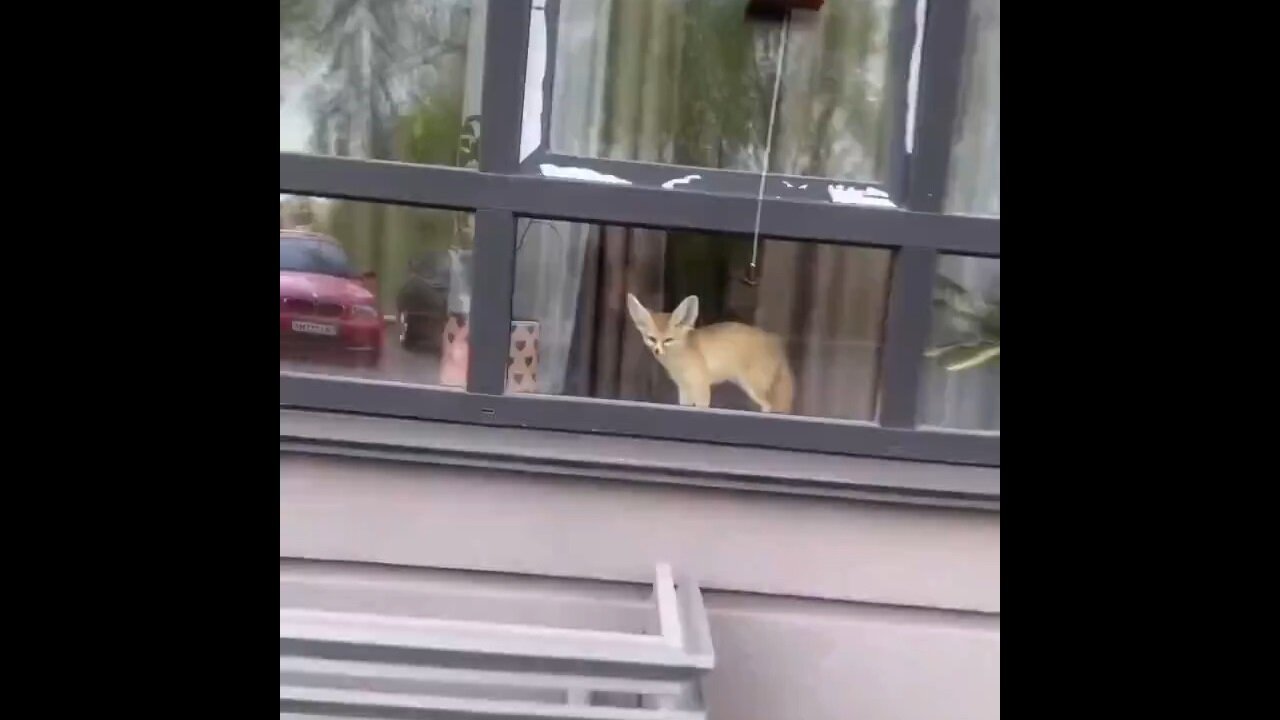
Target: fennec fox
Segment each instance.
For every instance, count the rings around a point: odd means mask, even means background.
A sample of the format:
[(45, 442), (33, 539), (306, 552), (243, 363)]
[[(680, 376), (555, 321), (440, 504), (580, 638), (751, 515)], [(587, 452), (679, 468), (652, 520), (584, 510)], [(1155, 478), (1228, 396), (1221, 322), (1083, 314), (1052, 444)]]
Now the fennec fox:
[(627, 296), (628, 310), (645, 343), (678, 387), (680, 405), (709, 407), (711, 386), (722, 382), (733, 381), (765, 412), (789, 413), (792, 409), (793, 393), (793, 376), (787, 360), (782, 340), (777, 336), (752, 326), (734, 322), (723, 322), (700, 328), (694, 327), (698, 312), (698, 297), (687, 296), (672, 313), (652, 313), (630, 292)]

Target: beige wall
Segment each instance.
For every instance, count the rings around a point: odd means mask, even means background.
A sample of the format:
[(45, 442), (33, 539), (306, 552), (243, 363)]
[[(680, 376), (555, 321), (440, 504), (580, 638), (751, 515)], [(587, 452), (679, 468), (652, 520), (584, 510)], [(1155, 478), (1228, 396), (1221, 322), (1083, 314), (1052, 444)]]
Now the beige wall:
[(483, 470), (281, 454), (282, 603), (395, 613), (477, 617), (593, 627), (640, 629), (654, 563), (664, 561), (697, 578), (706, 591), (718, 661), (706, 687), (713, 718), (722, 720), (861, 719), (993, 719), (999, 716), (999, 514), (990, 512), (946, 510), (711, 489), (552, 477)]

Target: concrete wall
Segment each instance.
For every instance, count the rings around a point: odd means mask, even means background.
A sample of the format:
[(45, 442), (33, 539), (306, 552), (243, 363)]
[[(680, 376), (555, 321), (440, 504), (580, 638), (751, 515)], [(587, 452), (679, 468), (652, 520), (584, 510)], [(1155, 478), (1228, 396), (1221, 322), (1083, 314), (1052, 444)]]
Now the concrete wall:
[(947, 510), (703, 488), (552, 477), (485, 470), (281, 454), (281, 588), (283, 604), (394, 613), (510, 620), (572, 626), (641, 630), (654, 563), (664, 561), (697, 578), (705, 589), (718, 665), (705, 687), (713, 718), (720, 720), (935, 719), (991, 720), (999, 717), (999, 514), (990, 512)]

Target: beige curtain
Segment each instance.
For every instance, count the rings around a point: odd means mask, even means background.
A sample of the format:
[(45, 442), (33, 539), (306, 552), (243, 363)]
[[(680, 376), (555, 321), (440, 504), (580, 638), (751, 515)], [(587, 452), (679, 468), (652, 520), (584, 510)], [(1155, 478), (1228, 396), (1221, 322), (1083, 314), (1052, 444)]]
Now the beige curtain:
[[(568, 133), (564, 118), (591, 108), (558, 105), (553, 112), (565, 112), (557, 124), (563, 138), (584, 154), (636, 160), (660, 160), (669, 152), (669, 140), (674, 130), (678, 88), (670, 79), (679, 72), (681, 54), (671, 50), (679, 47), (682, 24), (677, 3), (619, 0), (582, 7), (583, 0), (567, 0), (561, 7), (561, 17), (584, 24), (589, 12), (593, 24), (610, 28), (607, 38), (613, 57), (609, 61), (608, 81), (590, 83), (602, 93), (601, 110), (581, 132)], [(628, 291), (655, 308), (664, 305), (664, 274), (667, 244), (664, 232), (616, 227), (596, 227), (588, 229), (577, 332), (579, 391), (595, 397), (651, 401), (675, 401), (675, 390), (643, 345), (630, 320), (624, 301)], [(567, 66), (571, 54), (558, 52), (557, 86), (568, 88), (581, 70)]]
[(581, 336), (585, 348), (590, 348), (591, 369), (587, 394), (596, 397), (649, 401), (675, 401), (675, 391), (661, 369), (644, 346), (630, 319), (625, 302), (626, 293), (633, 293), (650, 307), (661, 305), (664, 287), (663, 258), (666, 243), (661, 232), (608, 227), (595, 231), (588, 262), (595, 276), (584, 286), (594, 290), (595, 298), (585, 303), (590, 309), (591, 317), (580, 319), (585, 329)]
[(757, 306), (757, 325), (785, 337), (796, 381), (794, 414), (868, 420), (875, 414), (879, 348), (883, 322), (890, 257), (888, 252), (833, 246), (767, 241), (761, 269), (760, 295), (769, 299)]
[[(795, 414), (869, 420), (875, 417), (879, 353), (891, 258), (888, 251), (843, 246), (806, 244), (769, 240), (764, 243), (761, 277), (757, 324), (786, 338), (796, 380)], [(884, 73), (891, 2), (832, 2), (819, 13), (794, 16), (776, 122), (771, 170), (808, 175), (869, 180), (884, 178), (887, 166), (883, 105), (886, 89)]]

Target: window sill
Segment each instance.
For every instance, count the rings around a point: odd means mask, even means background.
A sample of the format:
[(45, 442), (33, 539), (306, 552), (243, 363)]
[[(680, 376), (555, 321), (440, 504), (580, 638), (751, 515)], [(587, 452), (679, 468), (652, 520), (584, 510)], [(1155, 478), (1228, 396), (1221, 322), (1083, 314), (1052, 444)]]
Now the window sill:
[(286, 409), (280, 409), (281, 452), (388, 460), (442, 466), (490, 468), (549, 475), (612, 479), (794, 495), (839, 498), (886, 503), (999, 510), (1000, 482), (998, 468), (851, 457), (818, 453), (552, 431), (509, 428)]

